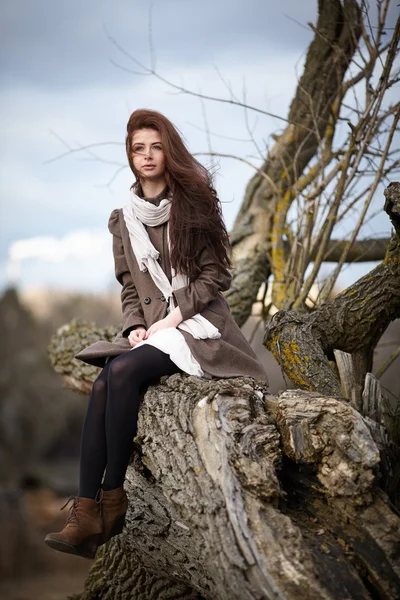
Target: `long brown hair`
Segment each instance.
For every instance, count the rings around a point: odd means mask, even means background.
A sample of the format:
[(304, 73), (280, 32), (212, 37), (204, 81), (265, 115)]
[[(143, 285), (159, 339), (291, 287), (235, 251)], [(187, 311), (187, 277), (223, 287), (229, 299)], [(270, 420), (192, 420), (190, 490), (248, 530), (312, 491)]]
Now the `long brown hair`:
[(165, 179), (172, 196), (170, 217), (171, 263), (176, 270), (189, 276), (197, 276), (200, 270), (196, 261), (205, 245), (213, 257), (215, 264), (220, 268), (228, 268), (232, 266), (229, 256), (231, 248), (228, 234), (222, 216), (221, 204), (214, 189), (211, 173), (191, 155), (174, 125), (159, 112), (140, 108), (132, 113), (127, 124), (126, 151), (130, 167), (138, 181), (139, 177), (134, 167), (132, 157), (132, 139), (134, 131), (149, 127), (159, 132), (162, 143), (166, 163)]

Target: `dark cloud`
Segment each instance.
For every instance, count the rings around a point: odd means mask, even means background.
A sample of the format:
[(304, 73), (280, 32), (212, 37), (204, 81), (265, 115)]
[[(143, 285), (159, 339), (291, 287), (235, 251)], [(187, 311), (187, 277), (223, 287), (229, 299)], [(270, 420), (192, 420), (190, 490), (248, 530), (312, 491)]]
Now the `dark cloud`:
[[(112, 85), (121, 80), (121, 72), (109, 62), (111, 58), (127, 67), (136, 67), (122, 56), (107, 38), (104, 28), (129, 52), (148, 64), (149, 52), (149, 1), (140, 2), (129, 0), (71, 0), (67, 2), (51, 2), (47, 0), (6, 0), (2, 5), (1, 36), (1, 68), (3, 83), (22, 82), (36, 86), (68, 88), (99, 83)], [(232, 0), (164, 0), (152, 5), (152, 36), (159, 69), (223, 61), (228, 55), (230, 60), (239, 61), (243, 58), (277, 55), (295, 50), (301, 53), (311, 38), (311, 33), (292, 20), (297, 20), (305, 26), (308, 20), (315, 21), (317, 0), (292, 1)]]

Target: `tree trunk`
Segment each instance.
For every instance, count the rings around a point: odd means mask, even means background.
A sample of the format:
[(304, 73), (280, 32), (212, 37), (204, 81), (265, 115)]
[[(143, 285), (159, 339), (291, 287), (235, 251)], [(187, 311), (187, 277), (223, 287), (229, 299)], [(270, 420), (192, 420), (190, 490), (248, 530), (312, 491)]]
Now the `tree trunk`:
[(88, 578), (81, 600), (169, 599), (248, 600), (260, 599), (313, 600), (347, 598), (396, 598), (400, 596), (400, 569), (398, 547), (400, 519), (377, 484), (379, 452), (361, 415), (345, 400), (297, 390), (283, 393), (279, 398), (268, 395), (265, 387), (245, 378), (213, 381), (178, 374), (162, 378), (159, 385), (150, 387), (145, 395), (140, 413), (133, 462), (128, 469), (126, 487), (131, 502), (124, 532), (102, 548)]
[[(102, 548), (88, 578), (81, 600), (176, 599), (281, 599), (395, 598), (400, 596), (400, 568), (398, 550), (400, 523), (398, 515), (379, 488), (379, 451), (363, 418), (346, 400), (298, 390), (283, 393), (277, 398), (269, 395), (263, 385), (246, 378), (210, 381), (177, 373), (149, 388), (142, 402), (132, 463), (128, 469), (126, 487), (131, 502), (124, 533)], [(65, 348), (79, 347), (79, 335), (87, 339), (87, 328), (75, 324), (59, 331), (52, 344), (52, 359), (59, 372), (65, 372), (68, 386), (79, 389), (82, 375), (78, 361), (66, 361)], [(93, 368), (92, 380), (98, 370)]]
[(287, 127), (277, 139), (260, 170), (265, 176), (258, 173), (251, 179), (247, 187), (244, 200), (231, 233), (231, 239), (235, 267), (232, 285), (226, 296), (233, 314), (239, 326), (243, 325), (250, 314), (261, 284), (266, 282), (272, 269), (275, 280), (273, 301), (280, 307), (284, 307), (285, 283), (282, 279), (286, 255), (283, 237), (273, 235), (273, 231), (284, 230), (287, 214), (293, 198), (292, 187), (316, 153), (328, 125), (333, 104), (341, 88), (346, 70), (356, 49), (361, 30), (361, 12), (356, 0), (344, 0), (343, 4), (338, 0), (319, 0), (318, 6), (319, 14), (315, 37), (308, 50), (305, 68), (290, 108)]

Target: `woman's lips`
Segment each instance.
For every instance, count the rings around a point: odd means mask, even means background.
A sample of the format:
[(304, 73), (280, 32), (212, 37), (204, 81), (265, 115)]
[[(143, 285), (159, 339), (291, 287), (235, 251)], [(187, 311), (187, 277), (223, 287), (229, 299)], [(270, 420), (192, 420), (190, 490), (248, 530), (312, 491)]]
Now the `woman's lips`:
[(147, 165), (142, 168), (146, 169), (151, 169), (155, 168), (155, 165)]

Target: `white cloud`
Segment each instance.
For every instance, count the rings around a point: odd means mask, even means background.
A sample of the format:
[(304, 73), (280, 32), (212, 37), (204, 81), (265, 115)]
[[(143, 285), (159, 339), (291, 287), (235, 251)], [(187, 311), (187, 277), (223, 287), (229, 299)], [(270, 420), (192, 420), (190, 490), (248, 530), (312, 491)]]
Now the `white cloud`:
[[(105, 275), (109, 273), (112, 262), (111, 239), (109, 232), (101, 231), (75, 230), (60, 238), (46, 236), (17, 240), (10, 245), (6, 269), (8, 284), (24, 287), (34, 284), (43, 286), (80, 287), (88, 288), (88, 274), (90, 283), (97, 288), (103, 284)], [(74, 281), (70, 281), (72, 276)]]
[(92, 256), (107, 243), (109, 243), (109, 236), (102, 232), (94, 232), (81, 230), (72, 232), (61, 239), (49, 236), (45, 237), (37, 237), (16, 241), (11, 244), (9, 253), (11, 261), (20, 261), (32, 258), (36, 258), (51, 262), (59, 262), (69, 257), (80, 258), (84, 258)]

